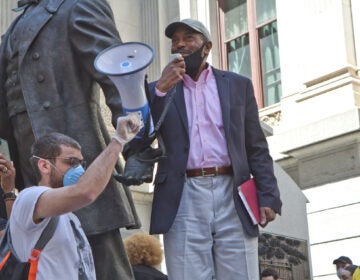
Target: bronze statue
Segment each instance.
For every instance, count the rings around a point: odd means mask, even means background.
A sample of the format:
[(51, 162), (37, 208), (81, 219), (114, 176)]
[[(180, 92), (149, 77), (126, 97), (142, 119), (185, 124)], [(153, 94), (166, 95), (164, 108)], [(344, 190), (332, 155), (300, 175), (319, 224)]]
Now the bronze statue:
[[(107, 106), (111, 109), (113, 125), (122, 112), (120, 96), (115, 87), (109, 79), (94, 69), (94, 59), (99, 52), (112, 45), (122, 43), (113, 19), (112, 11), (106, 0), (20, 0), (17, 11), (21, 13), (14, 21), (2, 38), (0, 49), (0, 136), (9, 142), (11, 156), (14, 160), (17, 173), (17, 186), (27, 186), (36, 184), (29, 162), (31, 144), (42, 135), (54, 131), (69, 135), (81, 144), (84, 157), (89, 165), (104, 148), (110, 139), (100, 111), (99, 88), (103, 90)], [(139, 220), (136, 214), (130, 191), (112, 178), (106, 189), (94, 203), (76, 213), (87, 235), (93, 251), (98, 279), (132, 279), (133, 275), (123, 246), (119, 228), (123, 227), (132, 228), (139, 227)], [(117, 172), (123, 172), (121, 167), (118, 163)]]

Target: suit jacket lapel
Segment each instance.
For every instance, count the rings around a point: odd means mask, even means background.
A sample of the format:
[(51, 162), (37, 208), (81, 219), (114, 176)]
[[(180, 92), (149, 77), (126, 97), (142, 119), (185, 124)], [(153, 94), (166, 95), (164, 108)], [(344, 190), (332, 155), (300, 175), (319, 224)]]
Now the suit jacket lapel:
[[(43, 4), (46, 1), (41, 1), (33, 10), (31, 14), (31, 19), (29, 16), (27, 20), (31, 21), (25, 30), (26, 34), (25, 40), (24, 40), (19, 49), (19, 64), (20, 66), (26, 53), (29, 47), (36, 37), (37, 35), (43, 27), (58, 9), (65, 0), (49, 0), (48, 2)], [(45, 4), (45, 9), (43, 8)]]
[(227, 138), (230, 136), (230, 95), (231, 95), (230, 91), (229, 80), (222, 71), (212, 68), (216, 81), (219, 97), (222, 113), (223, 122), (225, 134)]

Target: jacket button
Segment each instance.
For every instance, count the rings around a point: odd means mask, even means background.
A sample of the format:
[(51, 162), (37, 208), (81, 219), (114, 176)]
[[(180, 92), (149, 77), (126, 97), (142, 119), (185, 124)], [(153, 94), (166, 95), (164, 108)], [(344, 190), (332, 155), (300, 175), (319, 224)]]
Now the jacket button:
[(35, 54), (34, 52), (32, 56), (33, 60), (38, 60), (40, 58), (40, 54), (37, 52), (35, 52)]
[(49, 101), (47, 101), (43, 103), (43, 108), (45, 109), (49, 109), (51, 104)]
[(44, 75), (40, 74), (37, 76), (37, 81), (40, 83), (44, 81), (45, 78)]

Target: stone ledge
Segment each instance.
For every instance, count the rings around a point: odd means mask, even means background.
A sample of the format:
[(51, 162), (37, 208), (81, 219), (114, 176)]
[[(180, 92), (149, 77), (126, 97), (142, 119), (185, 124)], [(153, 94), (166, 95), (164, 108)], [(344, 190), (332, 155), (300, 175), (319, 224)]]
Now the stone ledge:
[(288, 154), (295, 150), (336, 137), (357, 131), (360, 131), (360, 108), (355, 108), (350, 110), (304, 126), (293, 129), (274, 135), (277, 139), (276, 142), (280, 144), (277, 148), (278, 152)]
[(306, 189), (315, 186), (359, 176), (360, 164), (360, 131), (358, 131), (337, 137), (332, 138), (316, 143), (312, 143), (306, 146), (288, 152), (289, 157), (276, 161), (293, 179), (297, 183), (301, 189)]

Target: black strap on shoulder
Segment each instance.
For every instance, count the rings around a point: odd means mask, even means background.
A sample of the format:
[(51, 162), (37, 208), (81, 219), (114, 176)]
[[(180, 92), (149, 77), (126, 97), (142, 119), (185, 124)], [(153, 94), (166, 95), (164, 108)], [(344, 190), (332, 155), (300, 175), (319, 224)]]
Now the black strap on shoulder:
[(40, 237), (35, 246), (34, 249), (42, 250), (46, 245), (48, 242), (52, 237), (56, 229), (58, 222), (59, 218), (57, 215), (56, 217), (52, 217), (47, 225), (41, 234)]
[[(49, 222), (41, 234), (39, 239), (33, 249), (37, 249), (41, 251), (52, 237), (56, 229), (58, 222), (59, 216), (51, 218)], [(9, 250), (10, 249), (15, 257), (15, 258), (19, 260), (19, 258), (16, 253), (13, 246), (12, 242), (12, 238), (10, 232), (10, 222), (8, 221), (5, 231), (0, 241), (0, 260), (5, 257)]]

